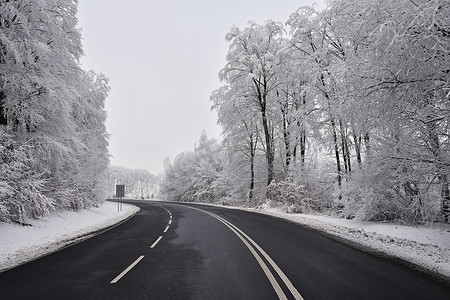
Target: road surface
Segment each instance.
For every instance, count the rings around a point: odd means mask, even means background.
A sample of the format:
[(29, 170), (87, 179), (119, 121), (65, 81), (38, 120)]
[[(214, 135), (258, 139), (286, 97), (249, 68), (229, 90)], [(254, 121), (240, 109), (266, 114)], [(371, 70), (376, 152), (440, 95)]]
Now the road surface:
[(140, 207), (141, 211), (128, 221), (110, 230), (78, 244), (0, 274), (0, 299), (263, 299), (450, 299), (450, 285), (425, 276), (399, 263), (372, 255), (343, 244), (317, 232), (290, 222), (264, 215), (243, 211), (210, 206), (177, 204), (155, 201), (126, 201)]

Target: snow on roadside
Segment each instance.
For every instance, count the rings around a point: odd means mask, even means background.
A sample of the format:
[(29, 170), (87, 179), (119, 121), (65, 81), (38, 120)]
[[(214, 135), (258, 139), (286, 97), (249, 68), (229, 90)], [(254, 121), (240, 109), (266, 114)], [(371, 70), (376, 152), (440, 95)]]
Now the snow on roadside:
[(133, 205), (123, 204), (123, 211), (117, 211), (117, 203), (107, 202), (96, 208), (90, 208), (81, 210), (77, 212), (71, 211), (60, 210), (52, 212), (48, 218), (44, 220), (30, 220), (31, 226), (23, 226), (15, 224), (0, 223), (0, 272), (64, 247), (76, 241), (84, 239), (88, 235), (93, 232), (115, 224), (127, 218), (137, 212), (139, 208)]
[(245, 209), (250, 211), (254, 211), (289, 220), (328, 233), (386, 254), (392, 256), (397, 257), (425, 268), (431, 271), (445, 276), (450, 278), (450, 224), (435, 224), (423, 226), (409, 226), (386, 223), (370, 222), (351, 220), (320, 215), (296, 214), (286, 212), (286, 209), (279, 207), (271, 207), (266, 205), (258, 209)]

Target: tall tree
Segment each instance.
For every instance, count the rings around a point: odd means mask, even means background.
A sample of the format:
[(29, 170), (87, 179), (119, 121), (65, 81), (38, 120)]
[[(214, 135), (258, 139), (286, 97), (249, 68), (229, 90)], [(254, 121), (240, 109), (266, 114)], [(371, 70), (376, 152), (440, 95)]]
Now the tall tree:
[[(226, 85), (212, 93), (211, 100), (213, 103), (213, 109), (216, 109), (218, 113), (218, 122), (223, 128), (223, 133), (228, 147), (231, 147), (241, 153), (248, 161), (250, 174), (248, 195), (248, 199), (251, 203), (253, 200), (255, 184), (255, 160), (259, 137), (257, 116), (254, 110), (244, 104), (249, 102), (245, 97), (249, 97), (249, 93), (245, 92), (247, 90), (238, 85), (232, 86)], [(235, 168), (232, 172), (239, 173)]]
[[(97, 172), (101, 175), (108, 165), (107, 140), (104, 124), (105, 116), (104, 103), (108, 90), (106, 78), (82, 71), (78, 60), (82, 54), (80, 31), (77, 27), (76, 15), (78, 2), (73, 0), (52, 0), (46, 1), (24, 0), (22, 1), (4, 1), (0, 3), (0, 125), (2, 129), (15, 139), (14, 147), (26, 146), (28, 159), (24, 160), (28, 174), (39, 174), (41, 188), (34, 190), (43, 194), (36, 199), (50, 204), (40, 206), (48, 208), (37, 214), (24, 210), (12, 213), (11, 218), (38, 217), (47, 213), (50, 207), (59, 207), (76, 209), (103, 201), (104, 188), (100, 180), (96, 180)], [(91, 160), (86, 157), (89, 150)], [(20, 192), (16, 196), (20, 198)]]
[(244, 98), (248, 100), (247, 106), (259, 110), (264, 137), (267, 166), (267, 186), (271, 183), (274, 178), (275, 144), (274, 145), (273, 124), (271, 118), (273, 107), (273, 98), (271, 95), (274, 91), (277, 85), (276, 76), (277, 72), (277, 68), (280, 63), (280, 58), (279, 54), (281, 47), (280, 39), (283, 38), (284, 31), (282, 23), (271, 21), (267, 21), (264, 25), (260, 25), (254, 22), (250, 22), (248, 26), (242, 30), (236, 27), (232, 28), (227, 35), (226, 39), (231, 43), (227, 57), (227, 63), (224, 69), (220, 70), (220, 77), (222, 81), (227, 83), (232, 86), (240, 82), (244, 82), (247, 88), (248, 96)]

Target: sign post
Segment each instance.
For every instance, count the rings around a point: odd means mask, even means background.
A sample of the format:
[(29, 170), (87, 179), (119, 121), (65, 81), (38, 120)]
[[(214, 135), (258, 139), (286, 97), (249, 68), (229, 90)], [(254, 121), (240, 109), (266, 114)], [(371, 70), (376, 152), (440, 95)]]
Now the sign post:
[[(116, 196), (118, 199), (123, 198), (124, 198), (125, 194), (125, 185), (122, 185), (116, 184)], [(121, 211), (122, 209), (122, 203), (118, 202), (118, 211)]]

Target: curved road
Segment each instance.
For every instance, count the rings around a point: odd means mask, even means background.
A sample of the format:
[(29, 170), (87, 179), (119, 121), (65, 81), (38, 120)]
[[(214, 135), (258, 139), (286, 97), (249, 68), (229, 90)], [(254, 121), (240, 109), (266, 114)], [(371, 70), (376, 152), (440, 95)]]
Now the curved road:
[(139, 206), (142, 210), (128, 221), (112, 229), (83, 242), (0, 274), (0, 299), (7, 299), (303, 299), (450, 299), (450, 285), (427, 277), (391, 260), (387, 260), (352, 248), (314, 231), (287, 221), (249, 212), (209, 206), (180, 204), (152, 201), (125, 201)]

